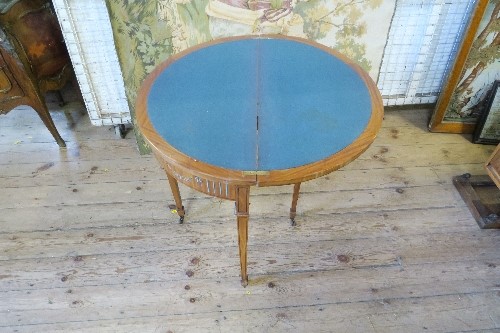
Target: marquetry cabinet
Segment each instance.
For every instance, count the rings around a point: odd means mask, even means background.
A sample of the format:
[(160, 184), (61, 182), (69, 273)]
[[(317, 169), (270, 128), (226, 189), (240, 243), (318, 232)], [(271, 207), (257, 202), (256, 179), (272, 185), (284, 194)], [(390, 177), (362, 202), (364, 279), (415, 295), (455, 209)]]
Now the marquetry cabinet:
[(20, 105), (28, 105), (36, 111), (60, 147), (65, 147), (65, 143), (58, 132), (51, 117), (45, 101), (44, 94), (48, 91), (61, 89), (69, 79), (74, 78), (70, 60), (57, 19), (52, 10), (50, 1), (44, 0), (14, 0), (4, 1), (0, 0), (0, 114), (5, 114)]

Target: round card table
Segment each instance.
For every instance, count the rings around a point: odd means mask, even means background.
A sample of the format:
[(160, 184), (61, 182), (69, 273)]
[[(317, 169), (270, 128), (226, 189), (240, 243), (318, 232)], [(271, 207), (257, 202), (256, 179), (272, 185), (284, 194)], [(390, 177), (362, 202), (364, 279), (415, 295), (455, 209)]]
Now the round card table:
[(145, 80), (138, 94), (136, 109), (138, 126), (166, 173), (174, 197), (181, 224), (184, 219), (185, 212), (179, 191), (178, 182), (211, 196), (235, 201), (237, 222), (242, 284), (247, 286), (247, 249), (250, 187), (294, 184), (290, 216), (293, 226), (301, 182), (319, 177), (340, 168), (356, 158), (372, 143), (381, 125), (383, 109), (380, 93), (366, 72), (346, 57), (328, 48), (307, 40), (273, 35), (221, 39), (203, 44), (171, 57), (155, 69)]

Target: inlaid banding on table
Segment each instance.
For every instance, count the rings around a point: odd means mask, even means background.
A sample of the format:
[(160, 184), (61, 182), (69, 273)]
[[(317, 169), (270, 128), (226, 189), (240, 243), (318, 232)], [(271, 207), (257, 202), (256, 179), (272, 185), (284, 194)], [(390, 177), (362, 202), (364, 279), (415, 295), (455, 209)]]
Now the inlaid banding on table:
[(195, 187), (204, 192), (220, 197), (225, 198), (229, 198), (231, 193), (229, 187), (229, 183), (226, 181), (214, 181), (202, 178), (198, 176), (193, 176)]

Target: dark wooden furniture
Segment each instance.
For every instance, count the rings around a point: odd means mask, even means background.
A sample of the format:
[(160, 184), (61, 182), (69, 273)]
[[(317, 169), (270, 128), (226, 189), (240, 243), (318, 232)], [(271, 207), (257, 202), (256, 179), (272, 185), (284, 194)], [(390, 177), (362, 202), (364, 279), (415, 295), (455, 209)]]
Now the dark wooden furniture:
[(500, 189), (500, 143), (489, 158), (485, 165), (485, 167), (491, 179), (495, 182), (496, 186)]
[(467, 174), (453, 177), (453, 183), (476, 220), (481, 229), (500, 228), (500, 144), (496, 148), (485, 164), (485, 169), (489, 175), (474, 176)]
[(44, 94), (48, 91), (61, 89), (69, 79), (74, 77), (69, 56), (63, 40), (62, 34), (56, 18), (52, 10), (50, 1), (44, 0), (22, 0), (16, 1), (0, 2), (0, 114), (5, 114), (20, 105), (28, 105), (36, 111), (61, 148), (65, 147), (65, 143), (56, 129), (45, 102)]
[(215, 197), (236, 201), (236, 209), (242, 284), (248, 284), (247, 267), (247, 248), (250, 187), (295, 184), (290, 217), (294, 221), (301, 182), (316, 178), (338, 169), (358, 157), (373, 141), (381, 125), (383, 114), (382, 100), (377, 88), (366, 72), (342, 55), (328, 48), (306, 40), (280, 36), (261, 36), (224, 39), (201, 45), (173, 57), (154, 70), (146, 79), (139, 93), (136, 108), (138, 125), (167, 174), (181, 222), (185, 214), (177, 182)]
[(500, 228), (500, 190), (488, 176), (484, 175), (477, 175), (473, 176), (469, 174), (462, 174), (464, 175), (452, 177), (453, 183), (481, 229), (485, 229)]

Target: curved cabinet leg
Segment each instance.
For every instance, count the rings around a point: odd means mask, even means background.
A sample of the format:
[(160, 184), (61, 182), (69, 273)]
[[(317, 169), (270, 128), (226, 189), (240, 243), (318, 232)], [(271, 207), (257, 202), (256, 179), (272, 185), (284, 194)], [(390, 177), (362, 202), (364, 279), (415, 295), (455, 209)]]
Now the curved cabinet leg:
[(296, 209), (299, 196), (300, 187), (301, 183), (296, 183), (298, 184), (294, 184), (294, 190), (292, 200), (292, 204), (290, 210), (290, 215), (291, 225), (294, 226), (296, 225), (295, 219), (296, 215)]
[(183, 224), (185, 213), (184, 206), (182, 205), (182, 201), (181, 197), (177, 180), (171, 175), (167, 172), (166, 171), (167, 177), (169, 182), (176, 206), (176, 209), (179, 216), (179, 223)]
[(37, 113), (56, 141), (61, 148), (66, 147), (66, 143), (65, 142), (60, 135), (53, 121), (48, 109), (45, 104), (41, 103), (38, 105), (32, 105), (32, 107)]
[(241, 283), (245, 288), (248, 284), (247, 265), (247, 253), (248, 231), (249, 209), (249, 195), (250, 191), (249, 187), (237, 187), (236, 208), (238, 234), (239, 254), (240, 258), (241, 278)]

